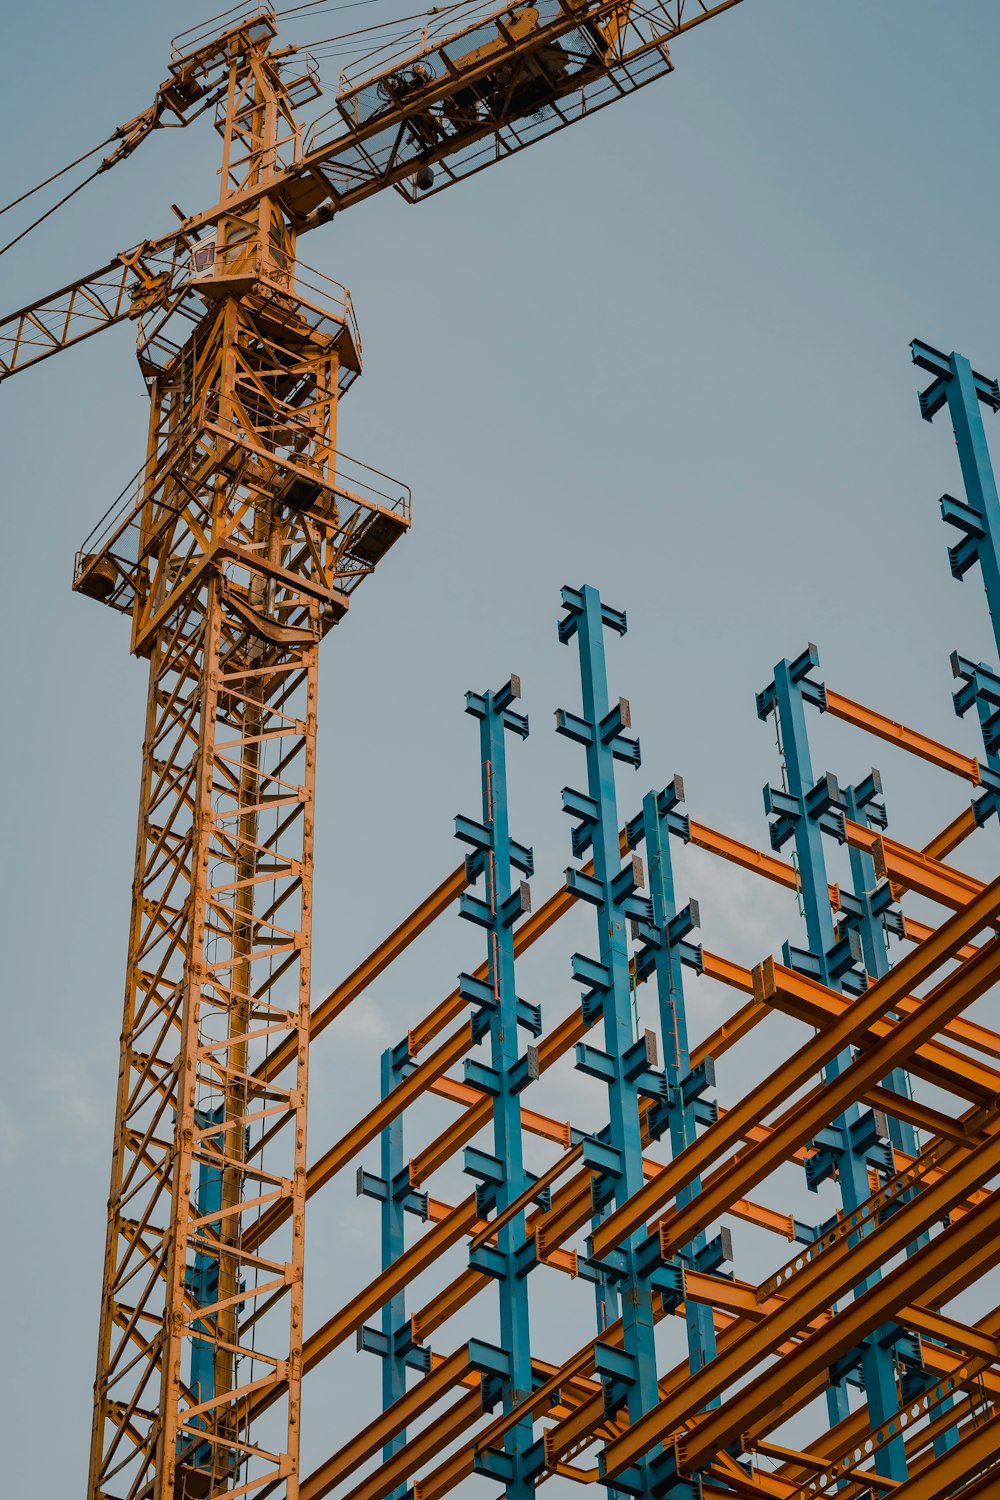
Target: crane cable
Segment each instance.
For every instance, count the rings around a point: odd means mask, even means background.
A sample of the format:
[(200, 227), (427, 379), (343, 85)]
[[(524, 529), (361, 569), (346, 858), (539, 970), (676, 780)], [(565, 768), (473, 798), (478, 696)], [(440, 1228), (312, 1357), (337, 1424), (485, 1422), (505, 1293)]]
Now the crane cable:
[[(294, 50), (312, 50), (392, 27), (402, 27), (408, 22), (463, 9), (469, 0), (457, 0), (457, 3), (445, 4), (338, 35), (322, 39), (308, 47)], [(121, 137), (121, 131), (116, 131), (96, 146), (0, 208), (0, 216), (17, 206)], [(103, 161), (98, 167), (7, 243), (0, 247), (0, 256), (4, 255), (96, 178), (106, 168)], [(291, 15), (321, 7), (320, 13), (345, 10), (380, 3), (380, 0), (343, 0), (339, 3), (329, 4), (327, 0), (303, 0), (303, 2), (276, 12), (276, 18)], [(328, 56), (339, 55), (333, 49)]]
[[(0, 248), (0, 257), (11, 249), (85, 187), (97, 177), (103, 169), (99, 166), (55, 203), (12, 239)], [(31, 194), (24, 194), (25, 198)]]
[(38, 191), (68, 172), (111, 143), (117, 138), (115, 132), (103, 141), (61, 169), (6, 204), (0, 207), (0, 216), (21, 203)]

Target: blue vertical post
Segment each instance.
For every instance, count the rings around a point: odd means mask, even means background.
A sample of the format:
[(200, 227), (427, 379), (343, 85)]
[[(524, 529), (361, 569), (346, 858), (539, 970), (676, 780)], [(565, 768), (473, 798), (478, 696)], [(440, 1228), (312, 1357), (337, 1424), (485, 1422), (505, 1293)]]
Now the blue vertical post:
[[(947, 355), (919, 341), (911, 342), (912, 361), (934, 377), (930, 386), (919, 395), (920, 409), (925, 420), (930, 421), (946, 404), (950, 415), (966, 493), (964, 503), (947, 494), (940, 499), (942, 519), (961, 533), (961, 540), (948, 549), (951, 572), (960, 582), (975, 563), (979, 564), (995, 640), (1000, 654), (1000, 502), (980, 407), (985, 406), (995, 413), (1000, 407), (1000, 386), (996, 380), (976, 372), (966, 357), (954, 352)], [(979, 714), (987, 763), (980, 768), (982, 790), (971, 803), (980, 826), (1000, 808), (1000, 676), (985, 663), (973, 663), (955, 653), (951, 657), (953, 673), (963, 684), (953, 699), (959, 717), (975, 706)]]
[[(956, 443), (966, 496), (964, 503), (947, 494), (940, 499), (942, 520), (961, 533), (961, 539), (947, 549), (953, 577), (962, 582), (967, 571), (978, 561), (997, 649), (1000, 654), (1000, 501), (980, 407), (1000, 411), (1000, 384), (974, 370), (967, 358), (953, 351), (949, 356), (919, 341), (911, 342), (912, 361), (935, 377), (919, 398), (921, 414), (929, 422), (947, 404)], [(1000, 809), (1000, 675), (985, 662), (976, 663), (954, 652), (951, 657), (952, 672), (961, 684), (952, 701), (960, 718), (975, 707), (979, 720), (986, 762), (980, 765), (980, 790), (972, 801), (972, 809), (979, 827)], [(933, 1442), (937, 1457), (958, 1442), (958, 1429), (950, 1428)], [(950, 1397), (941, 1409), (953, 1404)]]
[[(377, 1199), (381, 1206), (381, 1270), (387, 1271), (405, 1251), (405, 1214), (410, 1213), (426, 1222), (428, 1211), (427, 1195), (411, 1188), (409, 1166), (404, 1155), (403, 1119), (400, 1114), (380, 1132), (380, 1175), (358, 1168), (356, 1185), (358, 1194)], [(400, 1291), (382, 1306), (379, 1329), (367, 1325), (358, 1332), (358, 1348), (377, 1354), (382, 1358), (382, 1407), (387, 1410), (406, 1393), (408, 1367), (424, 1375), (430, 1370), (430, 1351), (413, 1343), (411, 1321), (407, 1318), (405, 1292)], [(407, 1036), (383, 1052), (380, 1064), (380, 1090), (383, 1100), (407, 1077), (415, 1065), (410, 1055)], [(385, 1461), (406, 1444), (407, 1437), (405, 1428), (390, 1438), (382, 1450)], [(403, 1484), (392, 1491), (386, 1500), (402, 1500), (407, 1488)]]
[[(198, 1331), (207, 1337), (191, 1340), (190, 1384), (196, 1403), (210, 1402), (215, 1393), (216, 1316), (212, 1316), (196, 1325)], [(219, 1260), (216, 1254), (200, 1248), (196, 1252), (193, 1265), (185, 1272), (186, 1288), (196, 1305), (208, 1307), (218, 1302)], [(223, 1174), (221, 1165), (215, 1166), (203, 1158), (199, 1164), (196, 1194), (196, 1205), (200, 1217), (221, 1210)], [(199, 1442), (185, 1460), (194, 1469), (212, 1470), (214, 1460), (211, 1443)], [(213, 1110), (195, 1110), (195, 1126), (200, 1130), (221, 1123), (225, 1109), (221, 1105)], [(219, 1232), (219, 1220), (213, 1220), (204, 1226), (200, 1235), (205, 1239), (215, 1238)], [(208, 1137), (206, 1146), (222, 1153), (222, 1133)], [(187, 1445), (182, 1437), (178, 1447)]]
[[(494, 1154), (470, 1147), (465, 1150), (465, 1171), (479, 1181), (476, 1192), (478, 1215), (484, 1219), (495, 1208), (500, 1215), (527, 1191), (532, 1181), (523, 1163), (520, 1093), (538, 1074), (537, 1051), (531, 1045), (519, 1056), (518, 1025), (537, 1037), (541, 1029), (540, 1009), (516, 997), (513, 924), (530, 906), (529, 888), (523, 879), (514, 884), (512, 869), (528, 877), (533, 873), (533, 852), (510, 837), (505, 749), (505, 734), (528, 735), (528, 719), (510, 707), (520, 695), (520, 681), (514, 676), (498, 692), (466, 695), (466, 711), (479, 720), (482, 776), (482, 823), (459, 815), (455, 835), (473, 848), (466, 861), (469, 882), (484, 881), (483, 897), (467, 892), (461, 896), (460, 915), (485, 928), (487, 943), (487, 980), (464, 974), (459, 977), (459, 993), (473, 1004), (473, 1033), (490, 1041), (490, 1065), (470, 1059), (465, 1063), (465, 1079), (492, 1098)], [(532, 1389), (529, 1306), (527, 1276), (534, 1261), (525, 1242), (524, 1209), (498, 1228), (495, 1245), (485, 1244), (470, 1252), (470, 1266), (495, 1278), (499, 1288), (501, 1343), (506, 1356), (506, 1372), (501, 1385), (504, 1411), (509, 1412), (526, 1400)], [(503, 1452), (477, 1454), (477, 1471), (503, 1483), (508, 1500), (533, 1500), (534, 1484), (527, 1457), (534, 1439), (530, 1414), (506, 1432)]]
[(923, 418), (929, 422), (947, 404), (953, 427), (967, 498), (965, 505), (947, 494), (941, 498), (942, 519), (963, 533), (963, 540), (948, 550), (952, 574), (960, 580), (975, 561), (979, 562), (997, 647), (1000, 654), (1000, 502), (980, 409), (981, 402), (995, 412), (1000, 408), (1000, 387), (996, 380), (975, 372), (967, 358), (954, 352), (948, 355), (916, 340), (910, 344), (913, 362), (936, 377), (919, 398)]
[[(891, 967), (886, 936), (888, 922), (901, 937), (903, 929), (901, 915), (892, 903), (892, 891), (888, 882), (878, 883), (872, 855), (853, 846), (849, 852), (853, 891), (850, 897), (842, 891), (842, 902), (845, 909), (842, 927), (854, 927), (860, 938), (865, 971), (874, 979), (882, 978)], [(878, 772), (874, 770), (860, 784), (843, 789), (844, 809), (848, 818), (855, 822), (885, 830), (887, 819), (881, 796), (881, 782)], [(915, 1130), (908, 1122), (889, 1115), (888, 1120), (889, 1139), (894, 1146), (914, 1158), (919, 1148)], [(902, 1068), (895, 1068), (883, 1082), (886, 1089), (905, 1097), (910, 1093), (908, 1077)], [(921, 1236), (911, 1249), (926, 1241), (926, 1236)]]
[[(405, 1252), (405, 1198), (391, 1188), (399, 1183), (406, 1169), (403, 1152), (403, 1120), (398, 1115), (380, 1134), (380, 1173), (386, 1189), (381, 1206), (381, 1243), (382, 1267), (385, 1271)], [(405, 1292), (401, 1290), (383, 1306), (381, 1317), (382, 1332), (385, 1338), (385, 1352), (382, 1363), (382, 1404), (385, 1411), (406, 1393), (406, 1355), (400, 1350), (397, 1332), (406, 1322)], [(400, 1050), (398, 1046), (383, 1051), (380, 1072), (381, 1096), (385, 1099), (400, 1080)], [(383, 1459), (387, 1460), (407, 1442), (405, 1429), (389, 1440), (383, 1449)], [(398, 1487), (389, 1500), (401, 1500), (406, 1487)]]
[[(814, 783), (805, 718), (806, 701), (825, 711), (825, 688), (808, 675), (820, 664), (812, 644), (797, 659), (778, 662), (772, 682), (757, 697), (757, 712), (762, 721), (775, 714), (783, 756), (785, 786), (763, 789), (772, 845), (777, 851), (791, 838), (795, 845), (807, 931), (808, 951), (784, 944), (784, 962), (833, 989), (859, 992), (867, 983), (857, 964), (862, 955), (858, 933), (849, 931), (839, 939), (833, 923), (823, 843), (824, 830), (843, 842), (843, 801), (836, 779), (829, 775)], [(868, 1152), (880, 1146), (873, 1113), (854, 1104), (817, 1138), (818, 1152), (805, 1166), (810, 1187), (835, 1172), (845, 1210), (851, 1212), (869, 1197)], [(877, 1330), (861, 1345), (860, 1362), (870, 1422), (877, 1427), (900, 1410), (890, 1330)], [(901, 1434), (879, 1447), (875, 1455), (876, 1472), (887, 1478), (901, 1481), (907, 1478), (905, 1450)], [(846, 1398), (837, 1378), (848, 1366), (832, 1371), (828, 1400), (832, 1422), (847, 1416)], [(852, 1061), (849, 1050), (831, 1061), (824, 1073), (829, 1080)], [(876, 1278), (858, 1284), (856, 1295), (865, 1290)]]
[[(629, 847), (645, 842), (652, 927), (637, 926), (637, 935), (645, 940), (636, 955), (636, 978), (641, 981), (655, 974), (666, 1086), (665, 1104), (650, 1111), (649, 1132), (655, 1138), (667, 1130), (673, 1158), (694, 1142), (698, 1123), (711, 1124), (718, 1116), (718, 1105), (704, 1098), (704, 1090), (714, 1085), (714, 1062), (707, 1057), (692, 1074), (682, 970), (686, 964), (700, 974), (703, 970), (702, 948), (688, 941), (689, 934), (699, 925), (699, 910), (694, 900), (678, 911), (669, 838), (690, 839), (690, 821), (680, 808), (684, 798), (683, 780), (676, 775), (667, 788), (644, 796), (641, 814), (627, 825)], [(712, 1308), (686, 1300), (685, 1314), (691, 1372), (696, 1372), (716, 1355), (716, 1341)], [(681, 1260), (699, 1270), (710, 1271), (732, 1256), (726, 1234), (710, 1243), (702, 1230), (684, 1250)], [(700, 1177), (695, 1179), (678, 1194), (677, 1204), (682, 1207), (701, 1191)]]
[[(631, 714), (626, 699), (609, 704), (603, 632), (606, 628), (625, 635), (626, 615), (604, 604), (593, 586), (580, 589), (563, 588), (559, 639), (565, 644), (577, 640), (582, 688), (583, 716), (557, 711), (557, 731), (586, 748), (587, 792), (563, 790), (563, 807), (576, 822), (572, 837), (572, 853), (580, 860), (590, 848), (593, 859), (593, 876), (571, 866), (567, 871), (567, 887), (596, 910), (599, 953), (597, 960), (573, 955), (573, 976), (588, 986), (582, 1009), (588, 1022), (603, 1021), (604, 1050), (581, 1042), (576, 1047), (576, 1068), (606, 1083), (609, 1105), (609, 1128), (583, 1142), (583, 1163), (593, 1170), (594, 1211), (626, 1202), (644, 1183), (639, 1101), (642, 1092), (663, 1101), (664, 1083), (651, 1054), (652, 1032), (636, 1039), (633, 1025), (626, 923), (629, 918), (651, 924), (653, 915), (650, 901), (636, 894), (642, 883), (641, 861), (634, 854), (622, 864), (614, 769), (616, 759), (636, 767), (640, 764), (639, 742), (626, 736)], [(595, 1344), (595, 1368), (603, 1380), (605, 1408), (609, 1415), (626, 1406), (630, 1421), (635, 1422), (658, 1401), (652, 1280), (639, 1263), (640, 1230), (631, 1236), (598, 1268), (609, 1286), (616, 1280), (623, 1334), (621, 1347)], [(647, 1457), (615, 1480), (615, 1488), (644, 1497), (653, 1495)]]

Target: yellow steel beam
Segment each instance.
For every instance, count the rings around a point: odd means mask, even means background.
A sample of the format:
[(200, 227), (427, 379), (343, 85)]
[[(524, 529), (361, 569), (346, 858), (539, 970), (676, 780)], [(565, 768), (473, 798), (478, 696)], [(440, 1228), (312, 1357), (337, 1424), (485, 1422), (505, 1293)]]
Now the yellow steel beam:
[(827, 688), (826, 693), (827, 705), (825, 710), (833, 716), (884, 740), (893, 743), (915, 755), (976, 784), (980, 782), (979, 764), (976, 758), (954, 750), (877, 712)]
[[(637, 1228), (682, 1187), (699, 1175), (721, 1151), (735, 1144), (753, 1126), (867, 1030), (873, 1021), (890, 1011), (995, 917), (1000, 907), (1000, 880), (993, 882), (962, 911), (951, 917), (924, 942), (909, 952), (891, 972), (871, 987), (845, 1014), (808, 1042), (757, 1090), (713, 1126), (622, 1207), (607, 1217), (594, 1232), (594, 1252), (599, 1258)], [(939, 991), (935, 991), (936, 1003), (922, 1002), (918, 1015), (904, 1019), (893, 1039), (900, 1048), (913, 1036), (915, 1049), (989, 986), (1000, 963), (995, 939), (961, 967), (945, 987), (955, 986), (952, 1000), (942, 1003)], [(860, 1098), (867, 1087), (878, 1083), (900, 1061), (883, 1039), (828, 1086)], [(776, 988), (775, 966), (768, 960), (762, 972), (762, 999), (771, 999)], [(825, 1088), (822, 1103), (791, 1112), (810, 1119), (817, 1114), (813, 1130), (820, 1127), (828, 1100)], [(868, 1078), (870, 1059), (877, 1054), (884, 1072)], [(733, 1191), (739, 1196), (753, 1185), (748, 1181)], [(788, 1144), (801, 1144), (808, 1134), (789, 1139)], [(705, 1201), (704, 1193), (697, 1198), (699, 1208)], [(782, 1142), (790, 1135), (786, 1126)]]
[(464, 1380), (472, 1369), (468, 1343), (444, 1358), (426, 1375), (310, 1475), (307, 1481), (313, 1500), (318, 1500), (359, 1468), (393, 1437), (418, 1418)]
[[(909, 1479), (894, 1492), (898, 1500), (943, 1500), (944, 1495), (957, 1495), (956, 1487), (976, 1475), (997, 1468), (1000, 1451), (1000, 1407), (981, 1424), (970, 1423), (960, 1442), (936, 1457), (933, 1465), (921, 1474)], [(962, 1495), (970, 1500), (973, 1492), (983, 1500), (994, 1500), (1000, 1489), (1000, 1476), (987, 1477), (985, 1488), (976, 1487), (975, 1491), (962, 1490)]]
[[(974, 1058), (932, 1040), (913, 1051), (908, 1064), (909, 1070), (937, 1085), (959, 1095), (988, 1101), (1000, 1094), (1000, 1072)], [(783, 968), (769, 1004), (808, 1025), (821, 1028), (851, 1010), (853, 1002), (849, 997), (794, 971)], [(994, 1057), (1000, 1052), (1000, 1037), (987, 1028), (965, 1022), (962, 1017), (956, 1017), (940, 1030), (942, 1035), (969, 1046), (978, 1046), (981, 1041)], [(864, 1046), (889, 1035), (896, 1023), (880, 1017), (855, 1041)], [(894, 1008), (899, 1015), (914, 1015), (920, 1007), (920, 999), (905, 996)]]
[[(411, 913), (310, 1013), (310, 1042), (314, 1041), (339, 1014), (444, 911), (455, 901), (467, 885), (464, 863), (456, 869)], [(293, 1058), (287, 1045), (277, 1047), (256, 1069), (254, 1078), (263, 1081), (275, 1078)]]
[(1000, 1133), (972, 1159), (958, 1163), (948, 1176), (905, 1205), (881, 1228), (852, 1244), (846, 1237), (802, 1270), (796, 1291), (700, 1371), (692, 1375), (681, 1390), (653, 1408), (608, 1447), (605, 1472), (611, 1479), (662, 1439), (677, 1433), (683, 1469), (694, 1473), (739, 1434), (760, 1411), (779, 1406), (785, 1392), (824, 1370), (872, 1329), (894, 1314), (905, 1322), (904, 1308), (938, 1278), (955, 1277), (962, 1258), (989, 1245), (991, 1259), (1000, 1261), (1000, 1245), (995, 1236), (995, 1202), (981, 1203), (851, 1302), (841, 1306), (836, 1317), (818, 1327), (777, 1365), (757, 1370), (754, 1380), (722, 1405), (701, 1417), (693, 1431), (682, 1431), (682, 1425), (800, 1328), (807, 1311), (828, 1304), (879, 1267), (888, 1241), (912, 1242), (914, 1224), (932, 1221), (935, 1215), (1000, 1167)]

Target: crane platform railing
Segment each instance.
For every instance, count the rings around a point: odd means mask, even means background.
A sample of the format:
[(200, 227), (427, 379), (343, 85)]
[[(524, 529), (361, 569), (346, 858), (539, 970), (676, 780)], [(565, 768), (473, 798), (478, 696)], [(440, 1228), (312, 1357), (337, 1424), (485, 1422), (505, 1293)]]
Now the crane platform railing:
[(236, 422), (219, 416), (217, 399), (209, 395), (200, 405), (198, 418), (180, 441), (173, 433), (143, 465), (98, 522), (75, 555), (72, 586), (127, 614), (144, 586), (142, 564), (159, 553), (164, 538), (195, 508), (204, 527), (210, 526), (210, 494), (200, 506), (192, 497), (192, 486), (176, 486), (174, 502), (165, 496), (172, 475), (192, 464), (228, 472), (244, 492), (256, 487), (268, 493), (277, 504), (300, 505), (303, 494), (326, 496), (327, 519), (341, 537), (344, 563), (343, 592), (348, 595), (412, 520), (412, 492), (409, 486), (342, 451), (324, 449), (322, 463), (310, 462), (307, 452), (284, 458), (254, 441)]

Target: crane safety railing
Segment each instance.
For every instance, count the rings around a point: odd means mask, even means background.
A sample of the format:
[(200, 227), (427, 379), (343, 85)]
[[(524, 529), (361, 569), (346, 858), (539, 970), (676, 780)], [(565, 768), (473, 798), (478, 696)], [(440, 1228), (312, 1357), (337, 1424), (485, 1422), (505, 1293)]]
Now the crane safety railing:
[[(454, 182), (672, 71), (668, 42), (692, 22), (680, 20), (677, 0), (659, 0), (648, 6), (566, 0), (538, 0), (532, 4), (496, 8), (480, 19), (437, 40), (427, 36), (413, 52), (402, 48), (380, 72), (360, 78), (358, 65), (343, 74), (335, 107), (315, 121), (305, 139), (305, 159), (326, 154), (325, 174), (341, 198), (369, 180), (391, 185), (411, 200)], [(424, 165), (443, 168), (437, 189), (426, 172), (415, 184), (411, 179)], [(707, 6), (705, 15), (725, 6)]]
[[(242, 452), (241, 483), (274, 487), (276, 501), (280, 503), (279, 487), (260, 461), (276, 463), (283, 475), (315, 479), (336, 502), (338, 529), (355, 535), (361, 528), (358, 512), (387, 515), (409, 525), (412, 512), (411, 487), (344, 452), (323, 446), (322, 464), (311, 468), (307, 453), (286, 461), (254, 442), (234, 420), (219, 417), (218, 397), (208, 396), (200, 405), (198, 418), (180, 441), (175, 432), (164, 438), (97, 523), (75, 555), (72, 586), (85, 589), (85, 579), (107, 558), (115, 565), (116, 581), (104, 601), (124, 612), (131, 609), (139, 583), (138, 571), (144, 559), (159, 551), (162, 537), (195, 505), (204, 518), (211, 509), (215, 492), (206, 484), (201, 502), (194, 502), (191, 490), (177, 486), (177, 499), (172, 502), (164, 492), (172, 477), (187, 464), (231, 463), (234, 450)], [(318, 448), (317, 436), (303, 424), (302, 433)], [(155, 512), (155, 524), (149, 524), (149, 511)]]

